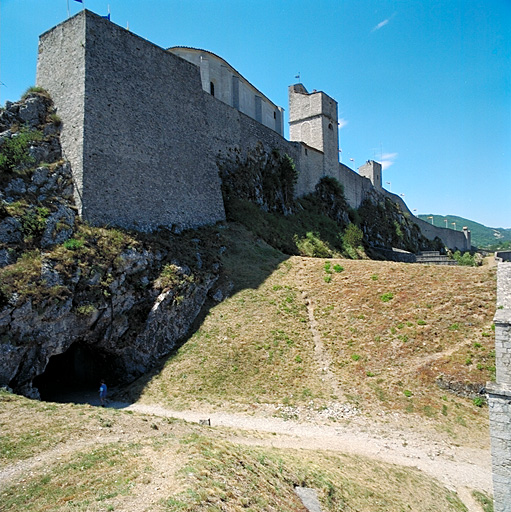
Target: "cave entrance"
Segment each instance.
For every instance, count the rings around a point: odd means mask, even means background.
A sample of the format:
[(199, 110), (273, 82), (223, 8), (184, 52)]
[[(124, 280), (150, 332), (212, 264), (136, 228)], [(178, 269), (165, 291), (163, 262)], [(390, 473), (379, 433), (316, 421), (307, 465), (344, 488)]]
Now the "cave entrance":
[(70, 402), (96, 404), (100, 382), (103, 377), (109, 386), (115, 384), (109, 376), (114, 375), (111, 358), (102, 353), (94, 351), (84, 344), (74, 343), (66, 352), (50, 357), (44, 372), (33, 380), (33, 384), (39, 391), (42, 400), (66, 403)]

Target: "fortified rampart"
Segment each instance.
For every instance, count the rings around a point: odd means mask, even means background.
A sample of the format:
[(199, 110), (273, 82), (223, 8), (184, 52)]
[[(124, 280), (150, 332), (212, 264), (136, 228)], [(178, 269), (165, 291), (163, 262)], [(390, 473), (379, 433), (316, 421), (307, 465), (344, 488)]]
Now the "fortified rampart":
[[(358, 174), (338, 161), (337, 103), (323, 92), (308, 93), (300, 83), (289, 88), (292, 142), (280, 136), (278, 123), (272, 129), (256, 120), (260, 111), (255, 107), (252, 116), (205, 91), (200, 67), (88, 11), (84, 10), (40, 36), (37, 83), (51, 94), (63, 123), (62, 140), (63, 151), (72, 166), (77, 204), (82, 217), (95, 224), (109, 224), (145, 231), (162, 226), (184, 229), (225, 220), (217, 162), (235, 156), (244, 158), (261, 145), (268, 154), (276, 149), (289, 155), (295, 161), (298, 172), (297, 196), (313, 192), (318, 181), (325, 176), (335, 177), (343, 186), (348, 203), (356, 209), (370, 192), (386, 193), (381, 186), (381, 165), (369, 161)], [(461, 232), (428, 227), (428, 238), (441, 237), (449, 248), (466, 249), (466, 240)]]
[(494, 496), (494, 512), (511, 512), (511, 262), (502, 262), (498, 264), (497, 279), (497, 310), (494, 318), (495, 334), (496, 382), (487, 383), (487, 389), (489, 404), (491, 447)]

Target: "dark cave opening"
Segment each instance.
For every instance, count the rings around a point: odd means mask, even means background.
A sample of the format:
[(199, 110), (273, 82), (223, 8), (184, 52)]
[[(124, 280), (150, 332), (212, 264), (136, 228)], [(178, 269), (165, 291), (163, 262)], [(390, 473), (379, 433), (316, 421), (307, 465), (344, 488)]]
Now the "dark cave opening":
[(97, 397), (101, 379), (104, 379), (108, 386), (116, 385), (111, 376), (115, 374), (113, 357), (97, 351), (93, 351), (89, 346), (75, 342), (66, 352), (50, 357), (44, 372), (33, 380), (33, 387), (38, 389), (42, 400), (65, 403), (69, 402), (80, 403), (90, 403)]

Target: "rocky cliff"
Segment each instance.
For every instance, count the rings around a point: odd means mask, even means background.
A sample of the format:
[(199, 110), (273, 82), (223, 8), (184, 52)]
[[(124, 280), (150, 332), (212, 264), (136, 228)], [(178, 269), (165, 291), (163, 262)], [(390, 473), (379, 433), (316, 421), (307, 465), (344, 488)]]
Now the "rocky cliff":
[(59, 380), (59, 373), (73, 372), (83, 380), (92, 383), (103, 377), (112, 382), (126, 382), (144, 373), (162, 356), (169, 353), (187, 333), (209, 297), (221, 299), (222, 293), (218, 286), (219, 265), (214, 256), (218, 249), (219, 241), (206, 230), (204, 239), (200, 239), (200, 231), (180, 237), (171, 233), (143, 236), (112, 229), (91, 227), (79, 221), (73, 202), (73, 183), (69, 164), (63, 159), (59, 141), (60, 122), (53, 110), (51, 100), (41, 90), (26, 95), (22, 101), (7, 104), (0, 114), (0, 383), (28, 396), (39, 397), (38, 383), (45, 386), (44, 376), (52, 357), (70, 353), (52, 378)]

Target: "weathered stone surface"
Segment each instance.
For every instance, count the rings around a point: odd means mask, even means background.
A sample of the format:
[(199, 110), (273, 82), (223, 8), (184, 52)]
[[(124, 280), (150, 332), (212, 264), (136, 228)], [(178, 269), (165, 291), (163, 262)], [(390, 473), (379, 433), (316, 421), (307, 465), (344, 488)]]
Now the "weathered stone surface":
[(299, 497), (306, 508), (310, 512), (322, 512), (321, 506), (319, 502), (316, 490), (311, 488), (301, 487), (295, 487), (295, 492)]
[(15, 260), (14, 253), (8, 249), (4, 248), (0, 248), (0, 268), (2, 268), (13, 263)]
[(501, 261), (498, 265), (497, 280), (497, 309), (494, 320), (495, 331), (496, 382), (487, 383), (489, 407), (494, 499), (494, 512), (511, 512), (511, 263)]
[(9, 244), (17, 243), (21, 242), (23, 238), (22, 229), (21, 223), (16, 219), (12, 217), (8, 217), (0, 222), (0, 243)]
[(20, 107), (18, 113), (19, 118), (23, 124), (25, 124), (32, 128), (35, 128), (44, 122), (47, 111), (47, 106), (42, 97), (38, 95), (36, 95), (26, 99), (26, 100)]
[(5, 193), (7, 197), (16, 198), (26, 193), (26, 186), (24, 181), (20, 178), (16, 178), (11, 180), (5, 189)]
[(116, 363), (111, 378), (121, 382), (132, 380), (148, 370), (162, 356), (169, 353), (186, 334), (206, 301), (207, 296), (217, 281), (215, 273), (197, 282), (187, 282), (178, 289), (170, 289), (157, 293), (150, 286), (142, 294), (137, 277), (148, 272), (154, 273), (154, 265), (161, 266), (161, 262), (145, 249), (137, 250), (132, 248), (125, 251), (116, 261), (117, 265), (106, 272), (113, 277), (108, 289), (110, 296), (99, 303), (91, 296), (80, 294), (81, 304), (90, 306), (82, 310), (72, 303), (78, 296), (73, 290), (87, 288), (79, 279), (98, 284), (99, 273), (86, 278), (78, 272), (70, 278), (59, 274), (51, 260), (42, 259), (41, 276), (47, 287), (64, 286), (70, 291), (70, 297), (63, 301), (50, 298), (34, 307), (32, 300), (19, 299), (15, 305), (6, 307), (0, 313), (0, 385), (10, 385), (16, 391), (32, 397), (38, 397), (38, 391), (32, 385), (34, 378), (43, 373), (51, 357), (65, 352), (77, 341), (105, 354)]
[(47, 220), (45, 230), (41, 242), (41, 246), (44, 248), (48, 248), (62, 243), (71, 237), (73, 233), (76, 213), (70, 208), (60, 204), (57, 211), (51, 214)]

